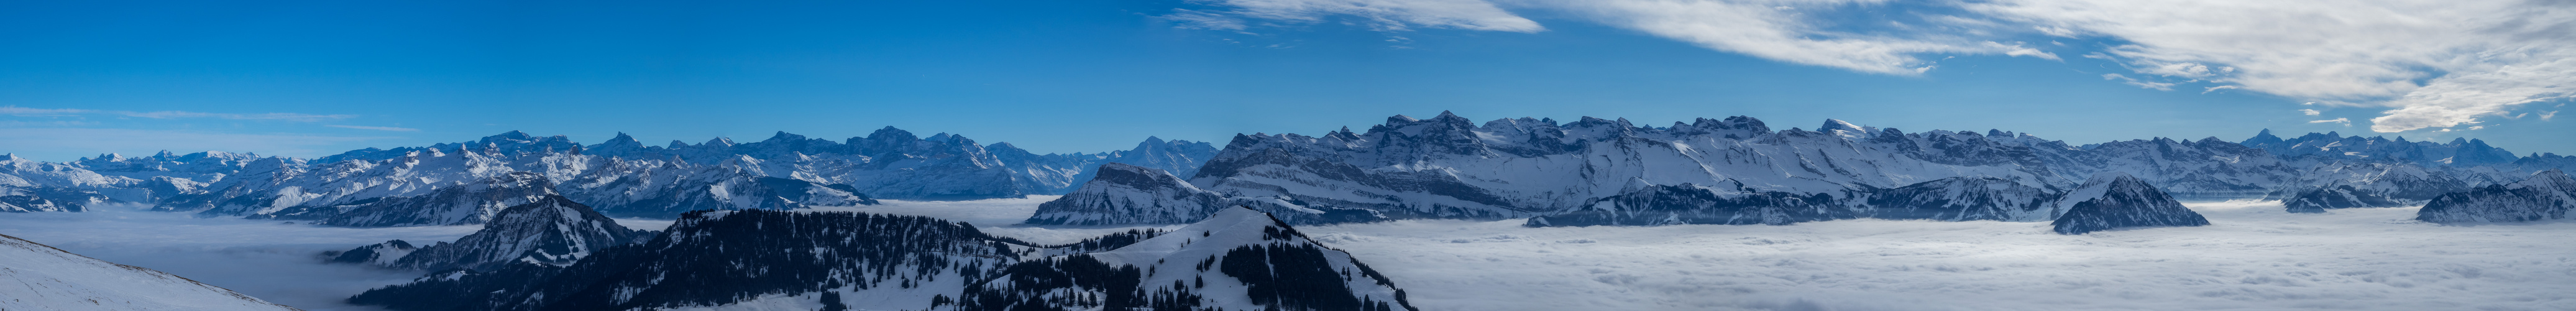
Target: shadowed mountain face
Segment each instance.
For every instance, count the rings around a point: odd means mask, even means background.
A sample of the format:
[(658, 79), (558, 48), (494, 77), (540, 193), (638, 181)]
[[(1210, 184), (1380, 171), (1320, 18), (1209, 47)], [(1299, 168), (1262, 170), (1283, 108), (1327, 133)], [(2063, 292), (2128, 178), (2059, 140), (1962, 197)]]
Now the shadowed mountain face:
[(1200, 189), (1175, 176), (1156, 169), (1116, 163), (1102, 165), (1096, 177), (1074, 192), (1042, 204), (1026, 223), (1048, 225), (1104, 225), (1175, 224), (1196, 222), (1218, 211), (1233, 207), (1254, 208), (1294, 223), (1333, 223), (1374, 221), (1384, 219), (1373, 211), (1349, 209), (1318, 210), (1299, 207), (1294, 203), (1275, 198), (1235, 197)]
[(2059, 200), (2063, 204), (2067, 204), (2064, 213), (2053, 224), (2054, 231), (2061, 234), (2081, 234), (2099, 231), (2130, 228), (2189, 226), (2204, 226), (2210, 224), (2203, 216), (2185, 207), (2159, 189), (2133, 177), (2115, 174), (2096, 177)]
[[(816, 306), (839, 310), (1049, 310), (1139, 306), (1194, 306), (1193, 310), (1269, 310), (1273, 308), (1324, 310), (1411, 310), (1392, 283), (1343, 252), (1322, 247), (1267, 215), (1246, 209), (1229, 209), (1177, 231), (1129, 231), (1064, 245), (1038, 245), (987, 235), (965, 224), (929, 218), (844, 212), (694, 211), (648, 242), (608, 248), (564, 266), (515, 261), (490, 269), (442, 271), (406, 284), (375, 289), (351, 298), (350, 302), (402, 310), (619, 310), (697, 306), (757, 309), (778, 306)], [(1186, 278), (1188, 286), (1170, 285)]]
[(2461, 192), (2446, 194), (2434, 199), (2419, 211), (2418, 220), (2439, 223), (2515, 222), (2566, 219), (2569, 211), (2576, 208), (2576, 181), (2560, 170), (2551, 170), (2535, 174), (2519, 182), (2503, 185), (2492, 185)]
[(442, 242), (419, 249), (392, 261), (389, 267), (435, 271), (460, 268), (480, 270), (490, 270), (517, 263), (564, 265), (612, 246), (628, 244), (650, 236), (653, 232), (628, 229), (583, 205), (558, 196), (548, 196), (532, 202), (511, 207), (499, 212), (483, 228), (452, 243)]

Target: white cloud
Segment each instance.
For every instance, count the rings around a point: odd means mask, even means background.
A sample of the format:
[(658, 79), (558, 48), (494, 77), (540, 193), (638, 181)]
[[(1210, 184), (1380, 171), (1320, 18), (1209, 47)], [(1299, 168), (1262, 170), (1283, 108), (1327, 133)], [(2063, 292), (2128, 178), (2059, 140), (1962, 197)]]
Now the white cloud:
[(2191, 78), (2234, 84), (2254, 91), (2299, 98), (2373, 102), (2395, 108), (2372, 120), (2374, 131), (2393, 132), (2474, 123), (2478, 117), (2499, 115), (2516, 104), (2571, 97), (2567, 87), (2576, 83), (2575, 11), (2570, 6), (2512, 1), (2242, 1), (2222, 0), (2160, 1), (2080, 0), (2076, 1), (2004, 0), (1963, 4), (1967, 8), (1996, 17), (2120, 39), (2130, 44), (2111, 48), (2109, 53), (2142, 73)]
[(0, 115), (27, 116), (63, 116), (87, 113), (92, 111), (79, 109), (53, 109), (29, 108), (14, 106), (0, 106)]
[(417, 132), (420, 129), (413, 128), (391, 127), (369, 126), (341, 125), (324, 125), (330, 127), (354, 129), (376, 130), (383, 131)]
[(2201, 93), (2205, 94), (2213, 92), (2218, 90), (2235, 89), (2240, 89), (2241, 87), (2233, 85), (2223, 85), (2219, 86), (2208, 87)]
[(1812, 10), (1829, 9), (1837, 5), (1872, 4), (1876, 1), (1796, 0), (1748, 1), (1606, 0), (1602, 1), (1535, 1), (1523, 3), (1533, 7), (1569, 11), (1604, 24), (1632, 29), (1713, 49), (1740, 53), (1779, 61), (1893, 75), (1914, 75), (1930, 69), (1932, 65), (1914, 56), (1920, 54), (1947, 53), (2028, 56), (2056, 60), (2056, 55), (2025, 47), (1957, 36), (1944, 31), (1919, 30), (1893, 35), (1851, 33), (1826, 30), (1808, 16)]
[(2310, 121), (2307, 123), (2341, 123), (2349, 126), (2350, 122), (2349, 118), (2336, 118), (2338, 119), (2320, 120), (2316, 120)]
[[(1925, 19), (1958, 30), (1887, 22), (1889, 30), (1860, 33), (1827, 29), (1830, 23), (1813, 16), (1839, 8), (1883, 5), (1885, 0), (1496, 0), (1514, 9), (1559, 13), (1720, 50), (1787, 62), (1893, 75), (1916, 75), (1935, 67), (1917, 56), (1931, 54), (1985, 54), (2059, 59), (2054, 54), (2019, 45), (1995, 43), (2020, 34), (2073, 38), (2100, 37), (2122, 43), (2083, 57), (2115, 60), (2141, 76), (2111, 80), (2166, 91), (2179, 83), (2153, 77), (2226, 84), (2203, 90), (2240, 89), (2335, 105), (2391, 107), (2371, 121), (2374, 131), (2391, 132), (2457, 126), (2504, 114), (2519, 104), (2576, 97), (2576, 5), (2560, 0), (2499, 1), (2367, 0), (2236, 1), (2232, 0), (2133, 1), (2125, 0), (2012, 0), (1939, 2), (1926, 5), (1962, 7), (1974, 15), (1937, 15)], [(1229, 16), (1269, 20), (1318, 21), (1325, 15), (1351, 15), (1373, 20), (1379, 29), (1402, 30), (1408, 25), (1461, 29), (1533, 32), (1544, 28), (1491, 2), (1476, 0), (1226, 0), (1207, 2), (1236, 9)]]
[(2106, 80), (2113, 80), (2122, 81), (2122, 83), (2149, 89), (2153, 89), (2165, 91), (2171, 91), (2175, 83), (2170, 83), (2149, 81), (2145, 81), (2118, 74), (2105, 74), (2101, 76)]
[(2320, 111), (2312, 109), (2298, 109), (2304, 114), (2310, 116), (2315, 116), (2322, 115)]
[(1176, 27), (1188, 29), (1223, 30), (1239, 31), (1248, 28), (1242, 19), (1215, 13), (1176, 8), (1172, 14), (1157, 16), (1159, 18), (1176, 23)]
[(2540, 118), (2538, 119), (2545, 121), (2551, 120), (2558, 111), (2552, 110), (2554, 111), (2544, 111), (2539, 114)]
[[(1184, 11), (1180, 12), (1210, 14), (1191, 18), (1223, 17), (1218, 14), (1260, 19), (1302, 22), (1322, 22), (1326, 16), (1345, 15), (1367, 19), (1371, 27), (1382, 30), (1397, 31), (1407, 30), (1414, 26), (1476, 30), (1520, 32), (1535, 32), (1545, 30), (1538, 23), (1503, 10), (1492, 3), (1480, 0), (1217, 0), (1207, 2), (1236, 9), (1228, 12), (1210, 12)], [(1219, 23), (1217, 27), (1240, 26), (1240, 21), (1230, 25)]]

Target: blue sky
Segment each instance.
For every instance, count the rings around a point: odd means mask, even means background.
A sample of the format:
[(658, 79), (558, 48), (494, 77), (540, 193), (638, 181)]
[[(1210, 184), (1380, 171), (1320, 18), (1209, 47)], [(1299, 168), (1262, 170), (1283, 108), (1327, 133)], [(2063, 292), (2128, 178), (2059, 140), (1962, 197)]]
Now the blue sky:
[[(1317, 133), (1346, 126), (1364, 128), (1395, 114), (1426, 116), (1449, 110), (1472, 119), (1597, 116), (1660, 126), (1697, 117), (1754, 116), (1778, 128), (1812, 128), (1828, 117), (1910, 131), (2003, 129), (2081, 144), (2154, 137), (2242, 139), (2260, 130), (2402, 136), (2412, 139), (2480, 138), (2515, 152), (2576, 153), (2576, 126), (2554, 120), (2576, 78), (2569, 48), (2567, 5), (2399, 3), (2349, 10), (2331, 5), (2273, 8), (2219, 1), (2124, 8), (2119, 1), (1993, 2), (1757, 1), (1211, 0), (1207, 1), (627, 2), (506, 1), (274, 2), (0, 2), (0, 75), (0, 151), (54, 162), (103, 153), (217, 150), (314, 157), (356, 148), (428, 145), (518, 130), (594, 143), (625, 131), (649, 142), (764, 139), (777, 130), (837, 140), (891, 125), (923, 134), (946, 132), (1046, 153), (1124, 150), (1147, 136), (1219, 142), (1236, 133)], [(2478, 26), (2425, 26), (2408, 18), (2478, 20)]]

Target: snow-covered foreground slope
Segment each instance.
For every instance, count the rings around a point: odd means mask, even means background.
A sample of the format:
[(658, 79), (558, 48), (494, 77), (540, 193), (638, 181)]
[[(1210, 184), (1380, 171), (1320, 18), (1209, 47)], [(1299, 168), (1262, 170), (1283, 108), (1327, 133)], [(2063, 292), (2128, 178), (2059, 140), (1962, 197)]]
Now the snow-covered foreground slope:
[(295, 310), (290, 308), (160, 271), (102, 261), (10, 236), (0, 235), (0, 299), (0, 310), (18, 309), (31, 310)]
[(109, 262), (154, 269), (277, 303), (313, 311), (374, 309), (349, 307), (339, 301), (364, 289), (407, 281), (418, 274), (345, 264), (325, 264), (316, 254), (396, 239), (415, 241), (449, 241), (477, 230), (477, 226), (426, 226), (387, 228), (344, 228), (225, 218), (195, 218), (185, 214), (136, 210), (132, 207), (101, 206), (84, 213), (30, 213), (0, 217), (0, 234), (10, 235)]

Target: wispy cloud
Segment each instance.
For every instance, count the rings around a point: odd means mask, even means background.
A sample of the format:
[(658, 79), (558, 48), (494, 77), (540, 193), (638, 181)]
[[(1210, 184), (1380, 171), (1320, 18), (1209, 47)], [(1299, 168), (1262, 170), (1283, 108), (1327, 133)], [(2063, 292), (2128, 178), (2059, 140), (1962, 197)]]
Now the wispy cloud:
[(0, 115), (61, 117), (65, 116), (104, 115), (159, 119), (202, 118), (211, 118), (241, 120), (270, 120), (304, 122), (316, 122), (353, 118), (357, 115), (323, 115), (292, 113), (269, 113), (247, 114), (180, 111), (160, 111), (146, 112), (76, 109), (57, 109), (31, 108), (12, 106), (0, 106)]
[(0, 115), (27, 116), (64, 116), (82, 114), (91, 112), (89, 110), (75, 109), (52, 109), (30, 108), (11, 106), (0, 106)]
[(2148, 81), (2144, 81), (2119, 74), (2103, 74), (2102, 77), (2106, 80), (2112, 80), (2121, 81), (2122, 83), (2149, 89), (2153, 89), (2165, 91), (2171, 91), (2175, 83), (2171, 83)]
[(2308, 116), (2317, 116), (2321, 115), (2321, 111), (2316, 110), (2312, 109), (2299, 109), (2299, 111)]
[(392, 127), (370, 126), (342, 125), (326, 125), (324, 126), (337, 128), (360, 129), (369, 130), (388, 131), (411, 132), (416, 132), (420, 130), (415, 128)]
[(2345, 125), (2349, 126), (2351, 121), (2347, 118), (2335, 118), (2337, 119), (2321, 120), (2316, 120), (2310, 121), (2307, 123), (2341, 123)]
[(1197, 22), (1216, 21), (1212, 23), (1193, 23), (1184, 25), (1229, 30), (1240, 30), (1241, 22), (1233, 17), (1304, 23), (1322, 22), (1328, 16), (1351, 16), (1361, 18), (1369, 27), (1387, 31), (1404, 31), (1414, 27), (1423, 27), (1512, 32), (1535, 32), (1545, 30), (1538, 23), (1506, 11), (1489, 2), (1481, 0), (1213, 0), (1208, 2), (1234, 9), (1229, 11), (1217, 12), (1183, 10), (1164, 17)]
[(2239, 89), (2316, 102), (2393, 108), (2370, 120), (2373, 131), (2390, 132), (2461, 126), (2534, 102), (2576, 97), (2576, 34), (2576, 7), (2557, 0), (2493, 1), (2382, 0), (2378, 1), (2285, 0), (2281, 1), (2199, 0), (2161, 1), (2103, 0), (2009, 0), (1914, 3), (1936, 11), (1963, 10), (1965, 15), (1944, 13), (1926, 20), (1949, 29), (1900, 24), (1862, 31), (1817, 16), (1856, 6), (1902, 12), (1906, 8), (1874, 0), (1209, 0), (1198, 2), (1232, 9), (1206, 12), (1177, 11), (1170, 19), (1223, 17), (1238, 23), (1183, 23), (1183, 27), (1234, 30), (1255, 25), (1239, 21), (1260, 20), (1313, 23), (1331, 15), (1356, 16), (1381, 30), (1406, 31), (1411, 26), (1534, 33), (1546, 29), (1512, 10), (1544, 12), (1629, 29), (1705, 47), (1785, 62), (1892, 75), (1916, 75), (1937, 67), (1921, 56), (1944, 54), (2004, 55), (2056, 59), (2054, 54), (2017, 44), (1997, 43), (2030, 36), (2107, 39), (2118, 44), (2083, 56), (2118, 62), (2132, 74), (2105, 79), (2165, 91), (2181, 83), (2219, 83), (2203, 91)]

